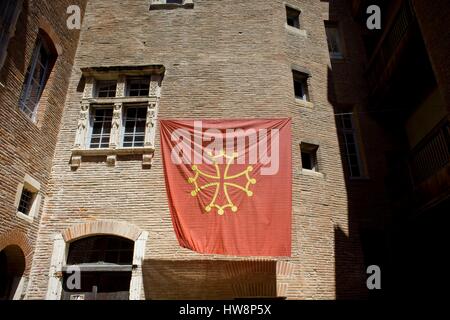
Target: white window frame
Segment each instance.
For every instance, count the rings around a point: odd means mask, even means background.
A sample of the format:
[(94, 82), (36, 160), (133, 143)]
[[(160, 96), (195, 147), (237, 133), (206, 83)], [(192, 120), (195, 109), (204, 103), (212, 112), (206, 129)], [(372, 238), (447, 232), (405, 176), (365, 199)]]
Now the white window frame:
[[(144, 126), (144, 132), (142, 133), (142, 137), (144, 138), (142, 146), (134, 146), (134, 139), (133, 142), (133, 146), (129, 146), (125, 147), (124, 145), (125, 141), (125, 137), (126, 133), (125, 133), (127, 117), (127, 112), (129, 108), (138, 108), (145, 109), (146, 118), (147, 118), (148, 106), (143, 104), (141, 105), (127, 105), (123, 106), (123, 120), (121, 126), (120, 142), (120, 146), (123, 148), (143, 148), (145, 145), (145, 137), (146, 131), (145, 133), (146, 128)], [(136, 132), (134, 132), (133, 137), (137, 136), (136, 135)]]
[[(37, 180), (26, 174), (23, 180), (23, 182), (18, 185), (15, 200), (14, 206), (16, 209), (16, 216), (29, 222), (33, 222), (34, 218), (38, 216), (42, 200), (42, 196), (40, 191), (41, 189), (41, 185)], [(19, 206), (22, 195), (24, 188), (33, 194), (31, 201), (29, 213), (27, 214), (19, 211)]]
[[(355, 125), (353, 111), (348, 113), (344, 113), (336, 115), (338, 116), (340, 122), (339, 125), (341, 132), (343, 140), (345, 150), (345, 154), (348, 170), (349, 170), (350, 178), (356, 179), (365, 177), (365, 173), (362, 161), (357, 132)], [(353, 137), (355, 148), (355, 154), (350, 154), (348, 148), (349, 143), (347, 140), (346, 134), (351, 134)], [(359, 173), (359, 175), (354, 175), (352, 169), (353, 166), (350, 162), (350, 155), (356, 156)], [(351, 124), (351, 128), (344, 128), (344, 116), (348, 116)]]
[(7, 29), (5, 30), (4, 34), (0, 34), (0, 70), (2, 69), (6, 60), (9, 43), (11, 38), (14, 36), (18, 19), (22, 10), (23, 4), (23, 0), (17, 0), (16, 2), (16, 6), (13, 13), (11, 18), (11, 22)]
[(311, 159), (312, 168), (311, 169), (305, 168), (303, 166), (303, 158), (301, 155), (302, 165), (302, 171), (307, 171), (319, 173), (320, 172), (318, 153), (319, 146), (318, 145), (302, 142), (300, 146), (300, 151), (302, 155), (304, 153), (310, 155)]
[(96, 111), (102, 109), (107, 110), (111, 110), (112, 114), (111, 119), (111, 124), (114, 110), (114, 106), (102, 105), (94, 105), (89, 108), (90, 109), (89, 130), (87, 145), (87, 148), (90, 149), (94, 150), (101, 149), (105, 149), (109, 148), (109, 144), (111, 143), (111, 137), (112, 133), (110, 129), (108, 147), (101, 147), (102, 142), (101, 141), (103, 134), (103, 126), (102, 129), (102, 133), (100, 137), (100, 146), (97, 148), (93, 148), (91, 147), (92, 141), (95, 113)]

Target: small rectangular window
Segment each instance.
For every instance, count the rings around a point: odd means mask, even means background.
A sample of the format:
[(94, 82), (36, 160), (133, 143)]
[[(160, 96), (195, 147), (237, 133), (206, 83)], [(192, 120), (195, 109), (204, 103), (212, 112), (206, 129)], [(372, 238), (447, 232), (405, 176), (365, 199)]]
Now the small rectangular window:
[(112, 108), (93, 108), (93, 115), (91, 121), (92, 125), (91, 126), (91, 131), (90, 148), (108, 148), (110, 139), (111, 131), (112, 116), (113, 110)]
[(286, 6), (286, 10), (287, 22), (288, 25), (295, 28), (300, 29), (300, 11), (292, 8), (288, 6)]
[(317, 154), (318, 146), (316, 145), (306, 143), (302, 143), (301, 146), (301, 152), (302, 168), (304, 169), (318, 172), (319, 170), (318, 165)]
[(123, 139), (123, 147), (144, 147), (145, 131), (146, 122), (147, 106), (140, 106), (138, 107), (127, 107), (125, 113), (123, 129), (124, 130)]
[(362, 177), (360, 154), (357, 142), (356, 136), (356, 132), (355, 128), (353, 124), (353, 113), (344, 113), (337, 116), (338, 118), (338, 125), (339, 125), (343, 141), (344, 153), (347, 163), (349, 171), (351, 177)]
[(330, 56), (333, 59), (341, 59), (343, 58), (343, 54), (339, 30), (338, 26), (334, 24), (326, 24), (326, 32), (327, 40)]
[(127, 81), (127, 96), (134, 97), (138, 97), (149, 96), (150, 83), (150, 79), (149, 77), (146, 77), (142, 78), (129, 78)]
[(309, 101), (309, 95), (307, 81), (308, 76), (302, 72), (296, 71), (294, 69), (293, 73), (294, 89), (296, 99), (304, 100), (305, 101)]
[(102, 98), (114, 97), (116, 96), (117, 82), (115, 81), (97, 81), (96, 85), (97, 89), (97, 97)]
[(18, 211), (23, 214), (25, 215), (29, 215), (31, 209), (34, 196), (33, 192), (30, 191), (25, 188), (23, 188), (19, 204)]

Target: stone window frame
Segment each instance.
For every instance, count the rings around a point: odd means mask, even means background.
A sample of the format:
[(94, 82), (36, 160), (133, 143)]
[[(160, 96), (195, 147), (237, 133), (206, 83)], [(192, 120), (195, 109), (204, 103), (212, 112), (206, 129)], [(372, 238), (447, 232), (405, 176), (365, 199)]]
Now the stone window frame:
[(172, 3), (168, 3), (167, 0), (150, 0), (150, 10), (171, 9), (176, 9), (180, 8), (189, 9), (193, 9), (194, 7), (194, 1), (192, 0), (179, 0), (180, 3), (175, 3), (177, 2)]
[(145, 254), (146, 245), (149, 235), (149, 233), (127, 222), (112, 220), (97, 220), (92, 222), (82, 223), (75, 224), (59, 233), (53, 235), (53, 247), (49, 272), (49, 279), (46, 300), (60, 300), (62, 293), (62, 286), (63, 272), (67, 265), (67, 260), (70, 243), (82, 238), (98, 235), (109, 235), (121, 237), (134, 241), (132, 269), (132, 274), (130, 284), (130, 289), (129, 300), (140, 300), (144, 297), (143, 286), (143, 276), (142, 267)]
[[(34, 218), (38, 216), (42, 200), (41, 188), (41, 184), (37, 180), (30, 176), (31, 175), (26, 174), (22, 182), (18, 184), (15, 200), (14, 207), (16, 211), (16, 216), (21, 219), (25, 220), (30, 223), (34, 222)], [(29, 191), (33, 194), (30, 207), (31, 206), (28, 214), (19, 211), (19, 206), (22, 194), (24, 189)]]
[[(74, 171), (79, 168), (83, 157), (90, 156), (106, 156), (106, 161), (109, 166), (115, 166), (118, 155), (142, 155), (142, 163), (144, 168), (151, 167), (155, 148), (155, 143), (157, 118), (161, 93), (161, 88), (165, 70), (164, 66), (160, 65), (146, 65), (148, 66), (126, 67), (102, 67), (86, 68), (82, 69), (85, 85), (81, 105), (80, 115), (78, 121), (74, 146), (72, 150), (71, 167)], [(122, 128), (124, 124), (123, 119), (123, 112), (125, 108), (134, 104), (137, 105), (146, 105), (147, 109), (144, 144), (144, 147), (123, 147), (121, 139)], [(113, 106), (113, 111), (109, 147), (105, 148), (91, 149), (90, 146), (89, 136), (91, 125), (90, 121), (91, 111), (94, 106)], [(149, 95), (144, 97), (133, 97), (127, 96), (127, 78), (133, 77), (150, 77), (149, 90)], [(95, 82), (105, 80), (117, 80), (117, 91), (115, 97), (97, 97), (95, 90)]]
[[(356, 112), (353, 107), (349, 106), (350, 107), (343, 107), (341, 113), (336, 114), (336, 120), (337, 124), (338, 132), (341, 136), (342, 142), (345, 149), (343, 153), (348, 171), (348, 178), (351, 180), (365, 180), (369, 179), (364, 154), (364, 145), (361, 139), (359, 122), (359, 118), (356, 116)], [(359, 175), (353, 175), (348, 154), (347, 146), (348, 142), (344, 134), (351, 134), (353, 137), (356, 150), (356, 154), (358, 166), (360, 173)], [(352, 128), (344, 128), (343, 120), (342, 116), (350, 116), (350, 119)]]
[[(314, 106), (313, 101), (313, 92), (311, 84), (311, 80), (312, 76), (310, 71), (307, 69), (303, 67), (293, 64), (292, 64), (290, 69), (292, 80), (294, 101), (302, 107), (307, 107), (305, 108), (313, 109)], [(306, 86), (307, 92), (307, 98), (306, 100), (297, 98), (295, 95), (294, 81), (294, 77), (295, 73), (298, 73), (303, 75), (305, 79), (304, 81)]]
[(16, 7), (15, 5), (14, 11), (11, 17), (11, 22), (7, 29), (3, 34), (0, 34), (0, 70), (2, 69), (6, 60), (7, 56), (8, 47), (10, 39), (14, 37), (16, 29), (17, 22), (23, 7), (23, 0), (17, 0), (16, 3)]
[(299, 12), (299, 28), (298, 28), (288, 25), (287, 20), (287, 16), (285, 19), (285, 27), (288, 32), (293, 34), (295, 35), (299, 35), (303, 37), (307, 37), (307, 31), (303, 27), (302, 18), (303, 12), (302, 8), (287, 2), (283, 2), (284, 14), (286, 17), (287, 12), (286, 12), (288, 8), (291, 9), (295, 10)]

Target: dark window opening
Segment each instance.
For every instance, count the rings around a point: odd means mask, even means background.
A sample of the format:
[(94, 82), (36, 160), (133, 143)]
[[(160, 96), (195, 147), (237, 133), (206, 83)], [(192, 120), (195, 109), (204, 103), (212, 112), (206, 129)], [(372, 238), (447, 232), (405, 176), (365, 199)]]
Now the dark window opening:
[(325, 27), (326, 31), (327, 41), (329, 51), (331, 59), (341, 59), (343, 58), (343, 54), (341, 40), (338, 25), (334, 24), (326, 24)]
[(293, 74), (294, 89), (295, 97), (298, 99), (306, 101), (309, 101), (309, 95), (307, 81), (307, 75), (301, 72), (295, 71), (294, 69)]
[[(131, 273), (133, 260), (134, 242), (125, 238), (114, 236), (94, 236), (78, 240), (70, 244), (67, 261), (68, 269), (63, 275), (63, 289), (62, 300), (128, 300), (130, 292)], [(80, 276), (79, 287), (74, 286), (70, 278), (73, 274), (68, 268), (77, 266), (81, 272)]]
[(300, 11), (297, 10), (287, 6), (286, 8), (287, 22), (288, 25), (295, 28), (300, 29)]
[(94, 263), (109, 263), (123, 265), (132, 265), (134, 242), (128, 239), (112, 236), (95, 236), (93, 237), (86, 238), (73, 242), (70, 246), (67, 261), (67, 265)]
[(353, 124), (353, 113), (343, 113), (337, 118), (341, 136), (343, 140), (344, 154), (345, 158), (346, 158), (349, 171), (351, 177), (362, 177), (360, 155), (355, 128)]
[(45, 38), (42, 34), (39, 33), (35, 46), (31, 61), (26, 74), (19, 104), (22, 111), (28, 116), (34, 120), (36, 115), (36, 110), (55, 61), (56, 57), (55, 50)]
[(18, 211), (26, 215), (29, 215), (31, 208), (34, 196), (33, 192), (30, 191), (24, 188), (23, 188), (19, 204)]
[(316, 145), (309, 144), (305, 143), (301, 143), (301, 152), (302, 168), (304, 169), (318, 172), (319, 170), (318, 165), (317, 154), (318, 146)]
[(117, 82), (115, 81), (98, 81), (97, 84), (97, 97), (103, 98), (106, 97), (114, 97), (116, 96)]

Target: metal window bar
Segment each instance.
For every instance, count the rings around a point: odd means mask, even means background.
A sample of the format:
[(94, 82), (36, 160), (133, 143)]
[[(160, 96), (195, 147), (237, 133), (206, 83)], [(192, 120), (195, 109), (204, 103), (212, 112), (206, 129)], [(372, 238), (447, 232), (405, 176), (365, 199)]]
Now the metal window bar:
[(353, 124), (352, 113), (348, 114), (343, 114), (338, 116), (340, 120), (340, 124), (342, 135), (344, 142), (344, 154), (346, 158), (348, 167), (350, 171), (350, 177), (361, 177), (361, 167), (360, 156), (358, 146), (356, 142), (356, 134), (355, 129)]
[(39, 37), (36, 44), (32, 59), (31, 64), (27, 73), (19, 104), (22, 111), (34, 120), (35, 118), (37, 107), (43, 91), (48, 74), (50, 61), (50, 53), (47, 51), (41, 38)]
[(22, 192), (18, 208), (18, 211), (26, 215), (27, 215), (30, 213), (31, 205), (33, 197), (33, 193), (27, 190), (28, 189), (23, 189)]
[(116, 97), (117, 83), (116, 81), (99, 81), (97, 85), (97, 97), (103, 98), (104, 97), (108, 98), (111, 97)]
[(130, 96), (137, 97), (144, 96), (148, 96), (149, 94), (150, 79), (146, 78), (141, 78), (143, 79), (130, 79), (128, 82), (128, 86), (127, 95)]
[(307, 76), (297, 71), (293, 71), (294, 90), (295, 96), (296, 98), (301, 100), (308, 101), (309, 97), (308, 96), (308, 91)]
[(128, 107), (126, 110), (126, 115), (124, 119), (122, 142), (122, 147), (144, 147), (145, 133), (146, 117), (147, 107)]

